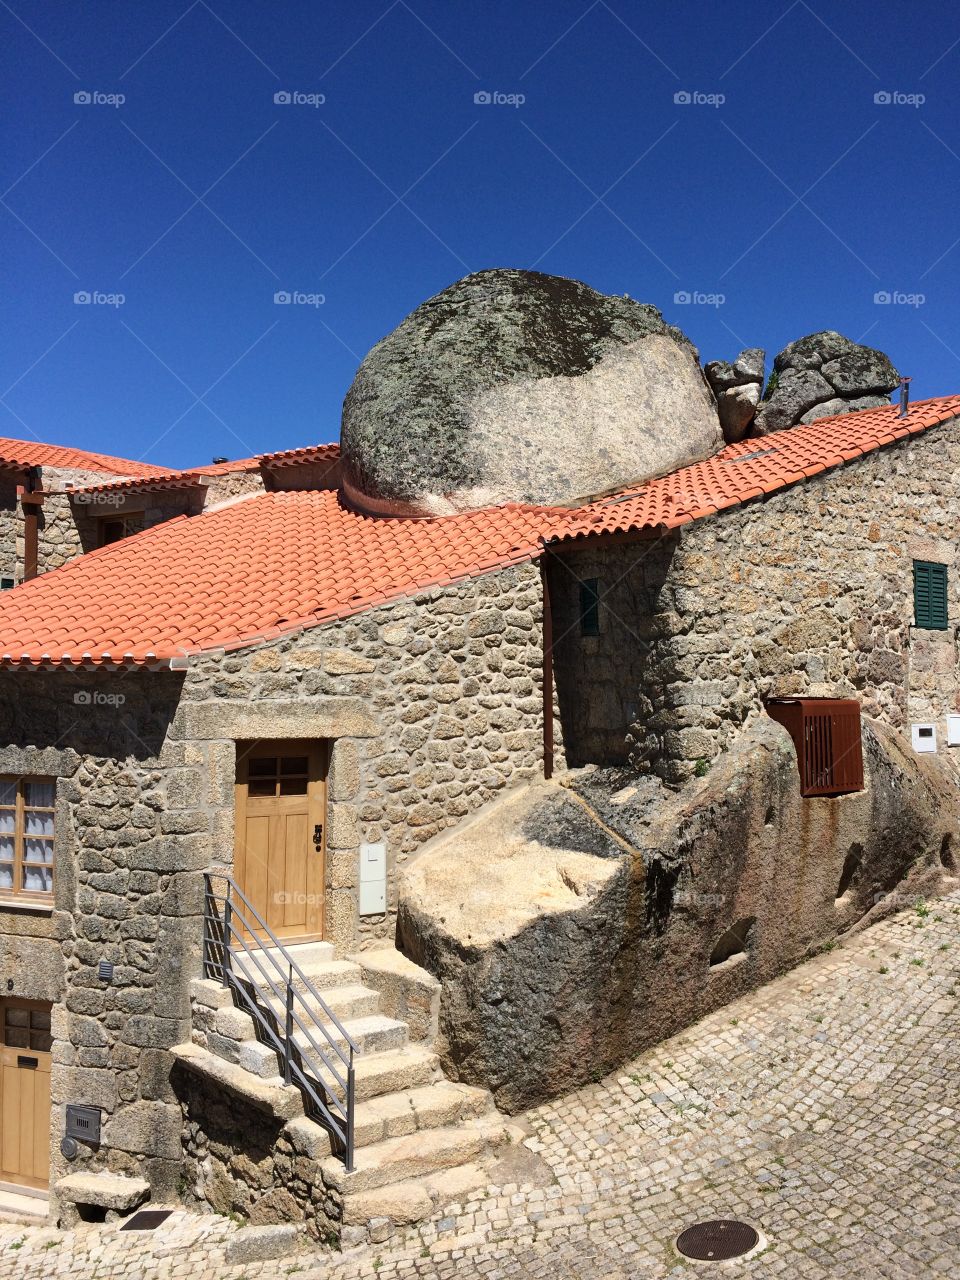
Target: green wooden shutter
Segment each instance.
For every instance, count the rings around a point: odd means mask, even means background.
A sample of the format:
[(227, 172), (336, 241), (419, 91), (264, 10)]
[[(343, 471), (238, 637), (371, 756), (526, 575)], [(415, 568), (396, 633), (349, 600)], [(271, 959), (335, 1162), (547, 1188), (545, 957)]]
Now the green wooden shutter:
[(943, 564), (919, 561), (914, 561), (914, 601), (915, 625), (920, 628), (946, 630), (948, 625), (947, 580), (947, 566)]
[(582, 636), (594, 636), (599, 635), (599, 591), (597, 579), (589, 579), (581, 582), (580, 587), (580, 630)]

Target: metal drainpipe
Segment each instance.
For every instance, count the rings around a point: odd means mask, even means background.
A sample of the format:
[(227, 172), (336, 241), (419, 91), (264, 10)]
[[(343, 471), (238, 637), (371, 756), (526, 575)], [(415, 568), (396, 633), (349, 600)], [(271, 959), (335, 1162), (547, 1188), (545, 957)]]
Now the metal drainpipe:
[(548, 574), (548, 556), (545, 550), (540, 559), (540, 566), (542, 590), (543, 677), (542, 681), (543, 699), (543, 773), (546, 780), (552, 778), (554, 759), (554, 712), (553, 697), (554, 687), (553, 664), (553, 639), (552, 614)]

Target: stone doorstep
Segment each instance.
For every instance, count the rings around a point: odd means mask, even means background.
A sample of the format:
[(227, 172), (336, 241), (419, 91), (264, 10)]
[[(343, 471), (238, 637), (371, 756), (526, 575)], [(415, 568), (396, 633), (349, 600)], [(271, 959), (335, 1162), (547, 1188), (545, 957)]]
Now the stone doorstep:
[(119, 1212), (129, 1212), (149, 1198), (150, 1192), (149, 1183), (143, 1179), (105, 1173), (73, 1173), (55, 1182), (53, 1189), (60, 1200), (73, 1204), (94, 1205)]
[(320, 1171), (325, 1184), (341, 1192), (345, 1200), (352, 1193), (360, 1193), (452, 1168), (474, 1161), (493, 1145), (506, 1139), (506, 1132), (499, 1116), (495, 1114), (487, 1118), (465, 1122), (455, 1127), (426, 1130), (359, 1148), (355, 1154), (355, 1169), (348, 1174), (342, 1163), (332, 1158), (323, 1161)]
[(36, 1227), (46, 1224), (49, 1210), (49, 1202), (47, 1194), (25, 1194), (17, 1191), (9, 1185), (0, 1187), (0, 1223), (32, 1226)]

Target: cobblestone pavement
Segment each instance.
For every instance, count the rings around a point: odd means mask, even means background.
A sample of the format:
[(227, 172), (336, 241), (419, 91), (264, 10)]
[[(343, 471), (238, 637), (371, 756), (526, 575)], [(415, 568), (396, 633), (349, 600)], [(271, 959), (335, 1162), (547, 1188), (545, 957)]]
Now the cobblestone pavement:
[(342, 1255), (314, 1247), (278, 1262), (225, 1266), (223, 1247), (238, 1227), (225, 1219), (177, 1213), (157, 1235), (119, 1234), (116, 1226), (84, 1226), (70, 1234), (0, 1225), (0, 1277), (143, 1280), (253, 1280), (297, 1273), (298, 1280), (427, 1277), (548, 1277), (552, 1280), (690, 1275), (699, 1270), (673, 1253), (672, 1240), (685, 1225), (704, 1218), (738, 1216), (756, 1224), (768, 1242), (765, 1251), (720, 1269), (730, 1277), (877, 1277), (960, 1276), (960, 998), (960, 898), (960, 894), (906, 910), (705, 1020), (603, 1081), (528, 1114), (529, 1137), (492, 1171), (493, 1184), (399, 1239)]

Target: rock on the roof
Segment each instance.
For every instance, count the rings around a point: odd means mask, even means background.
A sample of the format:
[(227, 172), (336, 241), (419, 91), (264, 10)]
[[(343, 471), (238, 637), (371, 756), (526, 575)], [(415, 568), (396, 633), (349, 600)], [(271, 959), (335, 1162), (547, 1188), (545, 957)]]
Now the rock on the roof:
[(562, 503), (665, 473), (712, 455), (722, 443), (715, 403), (701, 372), (695, 347), (652, 306), (599, 293), (578, 281), (522, 270), (494, 269), (471, 274), (422, 304), (365, 357), (345, 400), (341, 436), (347, 493), (369, 510), (435, 515), (508, 502)]
[(754, 419), (751, 434), (759, 435), (849, 411), (887, 405), (889, 393), (899, 384), (899, 374), (884, 352), (856, 343), (834, 331), (822, 331), (800, 338), (786, 347), (775, 357), (774, 368), (777, 379), (774, 392), (760, 407)]

